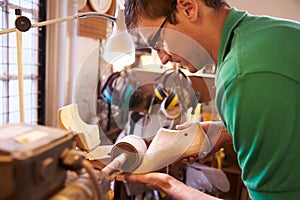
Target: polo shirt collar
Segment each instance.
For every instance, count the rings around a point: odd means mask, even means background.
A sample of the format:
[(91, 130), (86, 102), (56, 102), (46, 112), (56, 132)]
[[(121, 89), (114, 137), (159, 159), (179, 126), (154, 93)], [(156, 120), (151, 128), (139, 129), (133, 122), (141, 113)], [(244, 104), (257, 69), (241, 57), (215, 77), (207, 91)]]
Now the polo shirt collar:
[(239, 23), (247, 14), (245, 11), (240, 11), (235, 8), (232, 8), (225, 21), (222, 31), (221, 39), (219, 48), (218, 59), (218, 67), (222, 63), (225, 56), (228, 53), (230, 46), (227, 46), (231, 43), (232, 37), (232, 33)]

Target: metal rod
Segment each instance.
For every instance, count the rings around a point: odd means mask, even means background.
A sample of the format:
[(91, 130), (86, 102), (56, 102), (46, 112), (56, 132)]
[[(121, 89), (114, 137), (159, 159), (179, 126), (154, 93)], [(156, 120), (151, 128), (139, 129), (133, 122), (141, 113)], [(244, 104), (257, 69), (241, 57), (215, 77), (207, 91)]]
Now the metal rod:
[[(114, 16), (106, 14), (94, 12), (82, 12), (84, 13), (79, 13), (75, 15), (54, 19), (49, 20), (41, 22), (36, 23), (31, 25), (31, 28), (34, 28), (48, 25), (72, 20), (76, 19), (93, 18), (100, 18), (109, 20), (113, 22), (115, 22), (117, 18)], [(9, 28), (11, 29), (1, 30), (0, 31), (0, 35), (3, 34), (4, 34), (17, 31), (17, 28)]]
[(61, 18), (49, 20), (46, 21), (33, 24), (32, 25), (31, 27), (33, 28), (58, 23), (66, 21), (74, 20), (75, 19), (92, 18), (100, 18), (107, 19), (111, 21), (115, 21), (116, 19), (116, 17), (109, 15), (100, 13), (92, 12), (85, 12), (83, 13), (78, 13), (77, 15), (69, 16)]

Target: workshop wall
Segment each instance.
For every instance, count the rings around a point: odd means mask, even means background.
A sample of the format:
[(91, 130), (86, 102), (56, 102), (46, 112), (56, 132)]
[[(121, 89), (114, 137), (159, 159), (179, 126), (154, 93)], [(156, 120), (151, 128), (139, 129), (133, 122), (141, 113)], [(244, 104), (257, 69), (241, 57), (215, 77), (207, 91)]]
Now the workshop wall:
[(284, 1), (280, 0), (253, 0), (249, 1), (245, 0), (228, 0), (229, 3), (233, 6), (237, 8), (242, 10), (244, 9), (253, 14), (262, 15), (269, 15), (273, 16), (278, 17), (300, 21), (300, 1), (298, 0), (288, 0)]

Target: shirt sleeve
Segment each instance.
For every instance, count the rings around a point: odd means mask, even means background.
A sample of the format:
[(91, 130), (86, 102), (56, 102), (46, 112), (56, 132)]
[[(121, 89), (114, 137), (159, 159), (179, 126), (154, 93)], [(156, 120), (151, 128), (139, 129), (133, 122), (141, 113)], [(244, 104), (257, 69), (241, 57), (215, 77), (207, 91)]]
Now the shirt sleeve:
[[(283, 163), (300, 164), (300, 159), (296, 158), (295, 151), (300, 153), (300, 145), (296, 145), (300, 139), (300, 85), (296, 82), (286, 77), (279, 74), (268, 72), (257, 72), (238, 76), (227, 85), (219, 97), (218, 104), (222, 119), (233, 138), (234, 147), (238, 154), (238, 159), (242, 172), (242, 178), (246, 186), (251, 189), (264, 191), (283, 190), (288, 190), (292, 188), (299, 188), (300, 184), (296, 177), (300, 177), (300, 170), (292, 169)], [(290, 183), (298, 183), (292, 185)]]

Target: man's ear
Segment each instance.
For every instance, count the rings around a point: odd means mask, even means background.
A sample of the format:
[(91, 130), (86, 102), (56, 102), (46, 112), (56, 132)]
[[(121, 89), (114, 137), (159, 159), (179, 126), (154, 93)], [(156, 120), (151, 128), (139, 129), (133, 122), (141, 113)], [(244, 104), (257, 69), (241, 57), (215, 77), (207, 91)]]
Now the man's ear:
[(183, 14), (188, 18), (193, 21), (197, 20), (198, 14), (198, 5), (197, 0), (178, 0), (177, 3), (177, 8), (183, 11)]

